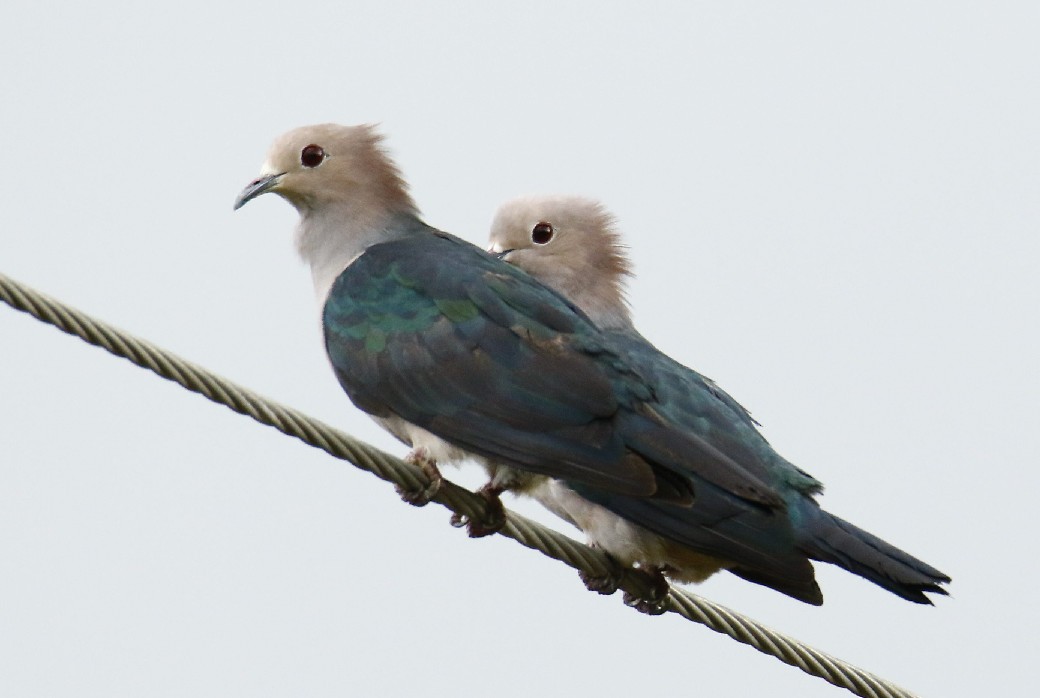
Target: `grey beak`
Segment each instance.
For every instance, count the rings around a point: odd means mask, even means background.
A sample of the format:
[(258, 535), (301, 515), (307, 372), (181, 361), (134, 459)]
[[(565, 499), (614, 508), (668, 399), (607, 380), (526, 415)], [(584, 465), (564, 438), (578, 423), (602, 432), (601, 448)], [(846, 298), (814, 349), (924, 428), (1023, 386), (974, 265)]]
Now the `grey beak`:
[(500, 260), (504, 260), (506, 256), (516, 249), (507, 249), (497, 253), (492, 253), (493, 256)]
[(234, 206), (235, 211), (254, 198), (271, 190), (277, 185), (285, 173), (280, 173), (260, 177), (255, 180), (245, 187), (235, 200)]

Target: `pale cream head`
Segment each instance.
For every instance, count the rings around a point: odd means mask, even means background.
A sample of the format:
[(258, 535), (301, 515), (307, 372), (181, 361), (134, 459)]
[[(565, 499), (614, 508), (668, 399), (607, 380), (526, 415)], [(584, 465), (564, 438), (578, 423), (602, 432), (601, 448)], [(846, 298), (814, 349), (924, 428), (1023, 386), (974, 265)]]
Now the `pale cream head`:
[(318, 297), (323, 300), (336, 277), (370, 245), (387, 240), (395, 234), (394, 220), (401, 215), (417, 215), (417, 209), (397, 168), (382, 147), (382, 137), (369, 125), (349, 126), (323, 124), (297, 128), (277, 138), (270, 148), (260, 175), (246, 186), (235, 201), (236, 210), (252, 199), (269, 192), (277, 194), (292, 204), (300, 214), (295, 240), (300, 257), (310, 265)]
[(491, 227), (489, 251), (526, 271), (567, 298), (581, 309), (599, 326), (605, 328), (630, 327), (632, 323), (625, 293), (626, 282), (632, 271), (612, 215), (596, 200), (576, 196), (529, 196), (512, 200), (502, 205), (496, 214)]
[(253, 198), (267, 192), (277, 193), (295, 206), (302, 216), (328, 205), (345, 203), (362, 210), (385, 210), (415, 212), (415, 207), (399, 172), (382, 147), (382, 138), (371, 125), (345, 126), (334, 124), (322, 124), (296, 128), (277, 138), (270, 148), (260, 174), (241, 194), (234, 204), (237, 209)]

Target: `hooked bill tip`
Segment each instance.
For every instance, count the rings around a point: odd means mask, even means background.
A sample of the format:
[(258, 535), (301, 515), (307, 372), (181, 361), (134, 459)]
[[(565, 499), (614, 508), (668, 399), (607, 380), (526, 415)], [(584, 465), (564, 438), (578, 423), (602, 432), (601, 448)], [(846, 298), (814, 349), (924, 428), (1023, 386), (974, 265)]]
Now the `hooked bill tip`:
[(238, 196), (234, 203), (233, 210), (237, 210), (254, 198), (268, 192), (275, 188), (285, 173), (279, 173), (259, 177), (246, 186)]

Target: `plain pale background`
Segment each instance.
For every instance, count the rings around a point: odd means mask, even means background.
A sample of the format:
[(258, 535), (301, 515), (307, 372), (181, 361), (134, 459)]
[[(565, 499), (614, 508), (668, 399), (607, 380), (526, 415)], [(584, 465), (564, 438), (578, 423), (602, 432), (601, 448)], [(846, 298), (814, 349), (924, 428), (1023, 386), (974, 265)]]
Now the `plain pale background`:
[[(405, 451), (349, 404), (325, 363), (309, 276), (290, 246), (296, 212), (272, 195), (232, 214), (231, 201), (255, 175), (272, 138), (291, 127), (316, 122), (379, 122), (428, 222), (482, 245), (496, 205), (516, 195), (543, 191), (601, 197), (618, 216), (639, 273), (630, 293), (640, 328), (668, 353), (714, 378), (753, 411), (776, 448), (829, 485), (823, 505), (952, 574), (952, 598), (918, 608), (831, 566), (818, 566), (827, 605), (812, 608), (724, 574), (695, 590), (926, 696), (1022, 695), (1035, 686), (1037, 597), (1038, 237), (1040, 178), (1040, 9), (1031, 2), (833, 3), (827, 2), (623, 3), (166, 3), (146, 7), (110, 2), (60, 8), (8, 0), (0, 11), (0, 270), (259, 391), (400, 455)], [(840, 690), (676, 616), (650, 619), (584, 589), (572, 571), (499, 537), (474, 541), (449, 526), (444, 508), (408, 508), (383, 482), (8, 309), (0, 308), (0, 691), (4, 696), (493, 696), (578, 695), (838, 696)], [(473, 467), (449, 477), (479, 483)]]

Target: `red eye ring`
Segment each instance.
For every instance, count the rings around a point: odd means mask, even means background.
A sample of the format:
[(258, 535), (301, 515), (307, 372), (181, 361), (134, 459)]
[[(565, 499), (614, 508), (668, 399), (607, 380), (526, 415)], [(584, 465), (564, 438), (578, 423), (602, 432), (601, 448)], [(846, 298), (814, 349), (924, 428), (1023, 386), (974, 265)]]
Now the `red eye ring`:
[(550, 242), (553, 238), (554, 234), (554, 230), (552, 225), (546, 222), (540, 222), (534, 226), (531, 233), (531, 241), (538, 245), (544, 245)]
[(300, 161), (303, 166), (309, 168), (314, 168), (318, 166), (324, 161), (326, 154), (322, 147), (316, 144), (309, 144), (301, 150)]

